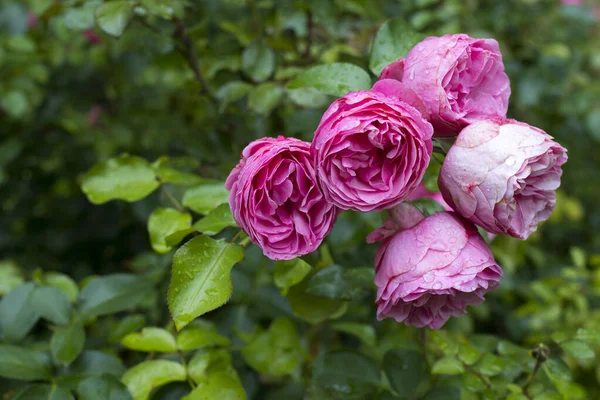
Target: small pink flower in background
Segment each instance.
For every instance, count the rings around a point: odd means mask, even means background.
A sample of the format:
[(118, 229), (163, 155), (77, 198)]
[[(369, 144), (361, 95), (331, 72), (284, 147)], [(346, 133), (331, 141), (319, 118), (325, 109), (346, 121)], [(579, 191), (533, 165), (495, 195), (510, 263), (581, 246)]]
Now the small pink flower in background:
[(34, 28), (38, 23), (38, 17), (32, 12), (28, 12), (27, 17), (27, 26), (30, 30)]
[(313, 161), (310, 155), (310, 144), (294, 138), (262, 138), (251, 143), (244, 149), (240, 163), (233, 169), (226, 181), (226, 187), (230, 192), (229, 202), (234, 218), (238, 224), (261, 249), (266, 256), (275, 260), (291, 259), (314, 251), (333, 227), (338, 211), (333, 205), (327, 203), (317, 183)]
[(88, 124), (91, 126), (97, 126), (100, 118), (104, 110), (102, 106), (95, 104), (89, 110), (87, 116)]
[(378, 287), (377, 296), (377, 316), (379, 320), (389, 317), (406, 324), (418, 327), (428, 326), (433, 329), (438, 329), (444, 325), (451, 316), (460, 316), (466, 312), (466, 306), (481, 303), (484, 299), (484, 294), (496, 288), (502, 275), (502, 270), (495, 261), (489, 248), (474, 225), (452, 212), (438, 212), (426, 218), (412, 205), (402, 203), (393, 209), (383, 227), (370, 234), (366, 241), (383, 240), (378, 249), (375, 264), (375, 283)]
[(559, 186), (562, 173), (561, 167), (567, 160), (566, 150), (542, 130), (514, 120), (506, 119), (495, 119), (476, 122), (461, 131), (455, 143), (450, 149), (441, 168), (438, 183), (444, 198), (450, 206), (464, 217), (481, 226), (490, 233), (507, 234), (524, 240), (537, 229), (537, 224), (548, 219), (556, 203), (556, 190)]
[(498, 43), (493, 39), (475, 39), (463, 34), (454, 34), (440, 37), (429, 37), (416, 45), (405, 58), (391, 64), (382, 71), (380, 79), (399, 79), (405, 87), (412, 90), (418, 94), (426, 108), (426, 116), (432, 124), (437, 136), (453, 135), (472, 122), (492, 116), (506, 116), (510, 91), (510, 81), (505, 71)]
[(440, 204), (446, 211), (453, 211), (451, 207), (447, 204), (440, 192), (429, 192), (424, 184), (420, 184), (410, 195), (407, 199), (411, 201), (417, 200), (423, 198), (429, 198), (434, 200)]
[(340, 208), (361, 211), (381, 210), (392, 207), (405, 199), (419, 184), (429, 163), (432, 151), (432, 127), (415, 108), (395, 98), (375, 90), (352, 92), (334, 102), (324, 114), (314, 136), (311, 152), (314, 158), (320, 185), (328, 201)]
[(101, 40), (99, 36), (92, 30), (94, 29), (88, 29), (84, 31), (83, 34), (88, 41), (93, 44), (99, 44)]

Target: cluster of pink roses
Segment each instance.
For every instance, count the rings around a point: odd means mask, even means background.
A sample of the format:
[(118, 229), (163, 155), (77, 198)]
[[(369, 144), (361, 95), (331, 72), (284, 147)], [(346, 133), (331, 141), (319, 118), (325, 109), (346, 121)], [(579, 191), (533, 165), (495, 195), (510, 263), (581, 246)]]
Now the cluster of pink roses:
[[(378, 318), (391, 317), (410, 325), (439, 328), (451, 317), (463, 314), (467, 305), (480, 303), (485, 293), (497, 287), (502, 271), (474, 224), (493, 234), (505, 234), (524, 239), (534, 231), (538, 223), (548, 218), (556, 202), (555, 191), (560, 183), (561, 165), (567, 161), (566, 150), (540, 129), (506, 118), (510, 87), (497, 42), (492, 39), (475, 39), (463, 34), (427, 38), (415, 46), (406, 57), (387, 66), (371, 90), (352, 92), (333, 102), (323, 116), (311, 144), (292, 138), (264, 138), (247, 145), (240, 162), (227, 179), (226, 187), (231, 191), (229, 201), (235, 220), (269, 258), (290, 259), (314, 251), (331, 229), (339, 210), (371, 211), (389, 209), (389, 214), (383, 225), (367, 237), (368, 242), (381, 241), (375, 262)], [(446, 156), (439, 175), (439, 185), (446, 210), (426, 217), (415, 207), (402, 201), (429, 195), (420, 184), (432, 154), (434, 137), (458, 135)]]

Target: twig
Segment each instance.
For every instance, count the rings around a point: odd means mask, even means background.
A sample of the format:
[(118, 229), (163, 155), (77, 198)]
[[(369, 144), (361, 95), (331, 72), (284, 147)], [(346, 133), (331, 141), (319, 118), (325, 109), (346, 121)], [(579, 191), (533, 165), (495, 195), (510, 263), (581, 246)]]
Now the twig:
[[(181, 363), (185, 368), (187, 372), (187, 363), (185, 357), (181, 351), (178, 351), (178, 353)], [(196, 386), (195, 382), (188, 376), (188, 382), (190, 385), (193, 390)]]
[(550, 349), (545, 344), (541, 343), (532, 351), (532, 356), (536, 359), (536, 363), (531, 373), (528, 377), (522, 389), (525, 396), (529, 398), (528, 389), (538, 371), (543, 363), (549, 356)]
[(169, 200), (175, 207), (178, 211), (183, 212), (185, 211), (185, 209), (179, 201), (172, 195), (168, 189), (166, 189), (164, 185), (160, 187), (162, 191)]

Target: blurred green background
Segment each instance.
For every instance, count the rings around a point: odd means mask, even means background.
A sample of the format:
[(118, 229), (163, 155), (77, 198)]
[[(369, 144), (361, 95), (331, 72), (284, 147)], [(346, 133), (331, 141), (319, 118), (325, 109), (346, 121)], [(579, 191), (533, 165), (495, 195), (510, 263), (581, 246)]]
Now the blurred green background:
[[(120, 379), (123, 371), (150, 357), (120, 342), (124, 336), (145, 326), (170, 327), (166, 296), (173, 253), (153, 254), (146, 223), (155, 207), (172, 207), (170, 196), (179, 200), (198, 179), (224, 180), (247, 143), (262, 136), (287, 135), (310, 141), (321, 116), (334, 97), (307, 85), (293, 89), (286, 85), (301, 72), (316, 65), (345, 61), (369, 71), (370, 43), (383, 21), (401, 20), (395, 33), (402, 42), (416, 33), (430, 35), (463, 32), (475, 37), (493, 37), (499, 42), (512, 89), (509, 116), (544, 129), (569, 150), (555, 213), (527, 242), (497, 236), (491, 247), (505, 273), (501, 288), (463, 317), (451, 320), (441, 332), (428, 332), (425, 346), (420, 331), (388, 321), (374, 321), (374, 291), (364, 279), (350, 279), (351, 295), (314, 290), (312, 299), (293, 299), (280, 293), (273, 280), (273, 264), (250, 245), (244, 260), (232, 270), (233, 294), (229, 304), (205, 316), (230, 343), (223, 355), (215, 349), (208, 358), (229, 357), (249, 399), (505, 398), (518, 399), (600, 398), (600, 365), (593, 354), (600, 349), (600, 188), (597, 181), (600, 174), (600, 3), (548, 0), (142, 0), (138, 1), (2, 0), (0, 5), (0, 295), (0, 328), (4, 327), (0, 352), (0, 386), (5, 398), (129, 398)], [(84, 335), (74, 361), (56, 354), (57, 319), (33, 321), (15, 335), (7, 335), (9, 325), (24, 323), (28, 307), (5, 295), (27, 281), (38, 287), (58, 287), (70, 296), (70, 315), (78, 316), (78, 293), (93, 277), (124, 272), (150, 280), (152, 288), (144, 297), (110, 314), (80, 320)], [(94, 206), (80, 189), (84, 174), (96, 164), (125, 153), (138, 156), (187, 174), (136, 202), (112, 201)], [(316, 269), (334, 264), (346, 271), (372, 266), (376, 248), (363, 239), (381, 220), (378, 214), (343, 213), (321, 251), (304, 259)], [(14, 362), (46, 353), (51, 373), (16, 376)], [(191, 390), (187, 382), (174, 382), (152, 392), (153, 399), (178, 399)], [(101, 353), (120, 366), (92, 371)], [(237, 232), (229, 227), (218, 237), (231, 238)], [(227, 385), (220, 374), (213, 385)], [(539, 351), (546, 353), (538, 372)]]

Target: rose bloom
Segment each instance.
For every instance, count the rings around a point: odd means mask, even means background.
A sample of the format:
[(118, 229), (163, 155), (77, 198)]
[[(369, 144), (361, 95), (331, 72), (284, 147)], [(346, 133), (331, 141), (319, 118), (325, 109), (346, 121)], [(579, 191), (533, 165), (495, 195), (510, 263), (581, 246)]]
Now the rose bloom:
[(280, 138), (262, 138), (251, 143), (243, 150), (241, 162), (232, 170), (226, 182), (226, 188), (230, 191), (229, 202), (235, 221), (263, 251), (266, 256), (275, 260), (287, 260), (315, 251), (332, 227), (337, 215), (337, 209), (332, 205), (327, 203), (316, 181), (316, 175), (310, 152), (310, 144), (294, 138)]
[(453, 34), (440, 37), (429, 37), (416, 45), (405, 58), (391, 64), (382, 71), (380, 79), (400, 79), (407, 89), (412, 89), (420, 96), (437, 136), (454, 135), (461, 129), (474, 121), (493, 116), (506, 116), (510, 91), (510, 80), (504, 71), (504, 67), (498, 43), (493, 39), (475, 39), (463, 34)]
[(428, 326), (433, 329), (438, 329), (444, 325), (451, 316), (460, 316), (466, 312), (466, 306), (478, 304), (484, 300), (484, 294), (498, 287), (502, 271), (495, 261), (489, 248), (474, 225), (453, 212), (438, 212), (426, 218), (412, 205), (403, 203), (392, 210), (384, 227), (374, 231), (366, 241), (383, 240), (378, 249), (375, 264), (375, 283), (377, 287), (377, 318), (381, 320), (387, 317), (393, 318), (399, 322), (418, 327)]
[(378, 91), (377, 90), (352, 92), (333, 102), (323, 116), (314, 136), (311, 151), (314, 158), (320, 185), (328, 201), (340, 208), (361, 211), (381, 210), (392, 207), (406, 198), (419, 184), (429, 163), (432, 151), (432, 140), (433, 128), (414, 107)]
[(561, 167), (567, 160), (566, 150), (542, 130), (514, 120), (506, 119), (495, 119), (476, 122), (463, 130), (449, 151), (442, 166), (438, 181), (441, 192), (447, 203), (464, 217), (479, 225), (489, 232), (499, 234), (507, 234), (524, 240), (536, 230), (538, 222), (547, 220), (556, 204), (556, 190), (559, 186), (562, 173)]

